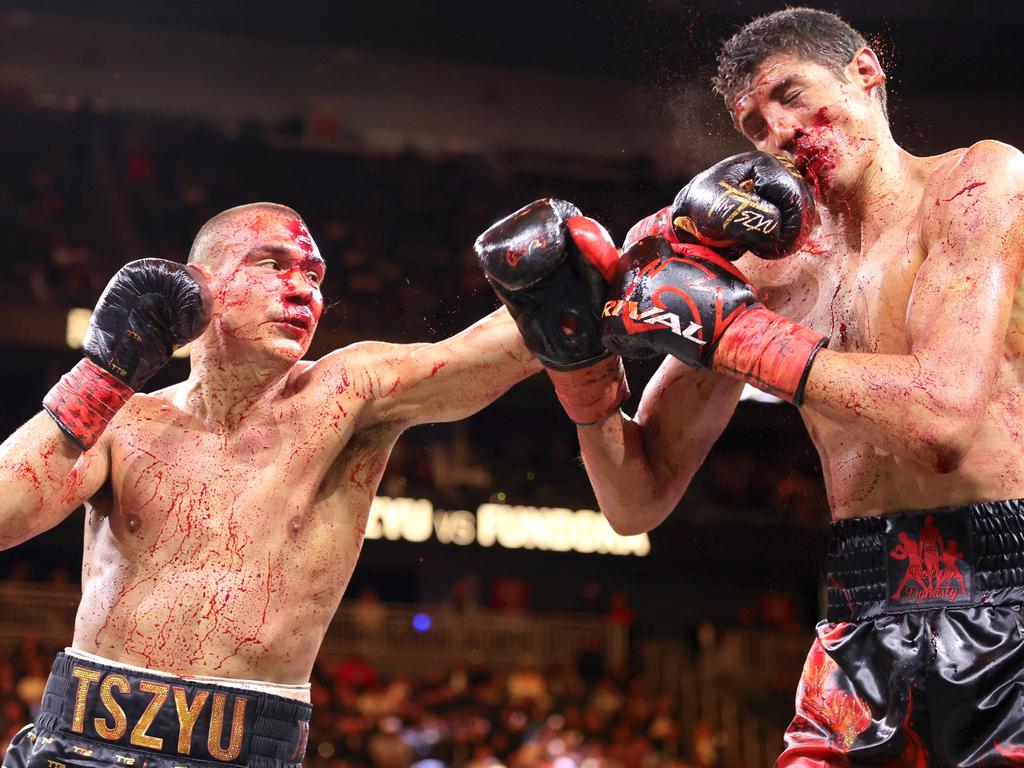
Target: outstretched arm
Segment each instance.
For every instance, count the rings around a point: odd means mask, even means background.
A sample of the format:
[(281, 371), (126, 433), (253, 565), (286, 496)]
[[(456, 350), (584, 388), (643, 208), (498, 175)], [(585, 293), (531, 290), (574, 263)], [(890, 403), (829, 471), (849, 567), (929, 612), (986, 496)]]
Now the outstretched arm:
[(433, 344), (389, 345), (382, 347), (382, 354), (373, 371), (375, 396), (363, 415), (365, 423), (401, 422), (410, 426), (421, 423), (453, 421), (467, 417), (488, 405), (519, 381), (541, 370), (540, 364), (526, 348), (515, 323), (504, 308), (494, 312), (458, 334)]
[(922, 238), (928, 252), (916, 278), (908, 311), (909, 353), (904, 355), (857, 354), (821, 351), (811, 370), (805, 390), (805, 407), (818, 411), (869, 443), (943, 473), (957, 468), (973, 444), (988, 404), (1004, 347), (1011, 310), (1024, 265), (1024, 155), (1010, 146), (984, 141), (970, 148), (944, 179), (939, 179), (924, 201), (928, 215), (922, 226)]

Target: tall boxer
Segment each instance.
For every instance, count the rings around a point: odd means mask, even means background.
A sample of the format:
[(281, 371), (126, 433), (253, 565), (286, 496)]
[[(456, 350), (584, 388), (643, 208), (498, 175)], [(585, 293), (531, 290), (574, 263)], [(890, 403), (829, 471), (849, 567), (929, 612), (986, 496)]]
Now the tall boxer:
[[(669, 515), (735, 408), (744, 381), (775, 392), (796, 404), (820, 455), (834, 524), (828, 567), (829, 608), (806, 662), (780, 766), (925, 765), (1007, 765), (1024, 759), (1024, 642), (1020, 617), (1024, 600), (1024, 455), (1020, 436), (1024, 431), (1024, 159), (1017, 149), (992, 140), (929, 157), (914, 157), (895, 144), (888, 126), (883, 68), (863, 37), (832, 13), (795, 7), (754, 20), (723, 45), (716, 82), (736, 126), (758, 151), (786, 159), (809, 179), (817, 206), (815, 227), (788, 257), (771, 224), (737, 237), (732, 216), (741, 206), (769, 219), (793, 201), (790, 192), (755, 191), (747, 170), (708, 196), (682, 194), (685, 210), (670, 208), (636, 227), (610, 287), (604, 339), (608, 349), (630, 355), (668, 354), (631, 418), (616, 409), (593, 425), (577, 427), (583, 456), (603, 512), (621, 534), (650, 530)], [(751, 162), (741, 156), (725, 162), (724, 168)]]
[[(434, 344), (358, 343), (311, 362), (302, 360), (320, 320), (324, 262), (301, 217), (289, 207), (260, 202), (228, 210), (205, 224), (196, 237), (187, 266), (153, 259), (129, 264), (116, 275), (93, 312), (83, 360), (46, 395), (43, 410), (0, 446), (0, 544), (7, 548), (51, 527), (84, 503), (87, 510), (80, 604), (71, 647), (55, 661), (38, 720), (18, 734), (4, 759), (6, 767), (76, 765), (89, 761), (130, 766), (298, 765), (303, 757), (310, 713), (308, 682), (315, 656), (358, 558), (370, 506), (391, 450), (401, 432), (413, 424), (459, 419), (482, 408), (519, 380), (540, 369), (504, 309), (451, 338)], [(191, 338), (191, 370), (187, 380), (153, 393), (140, 392), (149, 377)]]

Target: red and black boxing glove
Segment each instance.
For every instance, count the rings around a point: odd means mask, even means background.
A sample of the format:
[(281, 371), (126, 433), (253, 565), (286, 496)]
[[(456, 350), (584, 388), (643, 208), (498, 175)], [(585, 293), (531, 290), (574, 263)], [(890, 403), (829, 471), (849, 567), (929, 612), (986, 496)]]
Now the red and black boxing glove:
[(673, 243), (659, 235), (641, 239), (623, 254), (609, 289), (609, 299), (603, 310), (603, 338), (606, 348), (628, 357), (642, 358), (667, 353), (690, 365), (730, 375), (797, 405), (801, 404), (806, 380), (818, 350), (828, 342), (826, 338), (763, 307), (743, 274), (715, 251), (701, 246)]
[(621, 359), (611, 355), (602, 343), (600, 314), (606, 298), (607, 285), (618, 259), (618, 250), (600, 223), (583, 216), (576, 206), (558, 199), (541, 199), (530, 204), (488, 228), (473, 245), (487, 279), (516, 322), (528, 349), (542, 362), (552, 380), (563, 407), (576, 424), (592, 424), (622, 404), (629, 394)]
[(93, 445), (116, 413), (135, 392), (170, 359), (174, 351), (200, 335), (210, 321), (212, 305), (210, 293), (203, 276), (191, 266), (161, 259), (143, 259), (126, 264), (111, 279), (95, 307), (83, 344), (84, 358), (53, 387), (43, 400), (43, 406), (68, 438), (85, 451)]
[(792, 253), (802, 245), (810, 231), (815, 215), (814, 197), (811, 188), (791, 162), (784, 158), (757, 151), (751, 151), (727, 158), (694, 177), (677, 195), (673, 204), (634, 225), (627, 235), (624, 250), (647, 235), (659, 235), (674, 243), (690, 243), (711, 247), (730, 260), (736, 260), (748, 251), (764, 259), (777, 259)]

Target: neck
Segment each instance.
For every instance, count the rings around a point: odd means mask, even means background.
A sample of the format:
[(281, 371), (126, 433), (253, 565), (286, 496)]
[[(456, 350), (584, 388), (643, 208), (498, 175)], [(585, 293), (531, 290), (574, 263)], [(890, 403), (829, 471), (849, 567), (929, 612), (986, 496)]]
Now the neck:
[(211, 430), (220, 432), (232, 430), (240, 424), (251, 409), (280, 395), (287, 385), (294, 361), (266, 355), (240, 354), (212, 341), (200, 344), (198, 339), (192, 346), (190, 375), (183, 388), (179, 406), (204, 422)]

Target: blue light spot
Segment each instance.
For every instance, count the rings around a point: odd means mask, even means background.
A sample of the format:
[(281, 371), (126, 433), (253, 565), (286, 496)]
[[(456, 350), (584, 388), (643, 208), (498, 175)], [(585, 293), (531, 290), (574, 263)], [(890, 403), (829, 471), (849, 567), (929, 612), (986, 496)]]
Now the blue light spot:
[(419, 633), (425, 633), (432, 627), (432, 620), (429, 615), (423, 613), (419, 613), (414, 615), (412, 622), (413, 629)]

